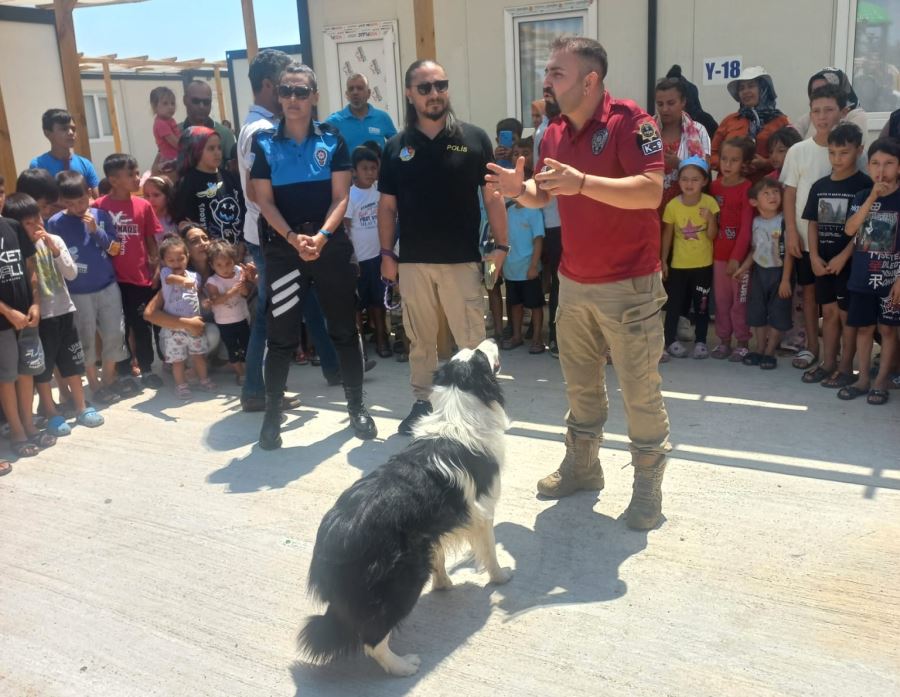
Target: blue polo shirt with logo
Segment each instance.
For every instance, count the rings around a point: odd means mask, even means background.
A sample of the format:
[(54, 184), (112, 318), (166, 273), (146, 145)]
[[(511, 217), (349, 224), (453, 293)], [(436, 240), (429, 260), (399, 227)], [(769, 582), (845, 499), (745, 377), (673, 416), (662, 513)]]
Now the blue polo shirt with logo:
[(89, 188), (97, 188), (100, 181), (95, 169), (90, 161), (74, 153), (70, 157), (68, 162), (56, 158), (49, 151), (33, 159), (30, 163), (30, 168), (40, 168), (49, 171), (54, 177), (62, 171), (72, 171), (77, 172), (83, 175)]
[(271, 181), (276, 206), (293, 231), (301, 230), (304, 223), (310, 223), (316, 231), (324, 222), (332, 201), (331, 172), (351, 170), (351, 163), (346, 143), (334, 127), (330, 124), (313, 121), (308, 136), (300, 143), (285, 135), (283, 120), (276, 129), (263, 130), (256, 133), (251, 146), (253, 161), (249, 175), (249, 179), (267, 179)]
[(325, 121), (335, 126), (345, 140), (350, 154), (357, 147), (370, 140), (377, 142), (379, 146), (383, 147), (385, 142), (398, 132), (389, 114), (369, 104), (367, 114), (361, 119), (352, 114), (349, 104), (343, 109), (330, 115)]

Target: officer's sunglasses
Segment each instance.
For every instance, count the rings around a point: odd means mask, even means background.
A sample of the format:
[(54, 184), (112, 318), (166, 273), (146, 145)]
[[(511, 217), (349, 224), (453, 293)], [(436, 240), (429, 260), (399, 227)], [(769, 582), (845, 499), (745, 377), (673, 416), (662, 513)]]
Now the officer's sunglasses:
[(435, 80), (437, 81), (420, 83), (415, 86), (418, 93), (423, 96), (429, 95), (433, 89), (439, 93), (446, 93), (449, 87), (449, 80)]
[(293, 97), (300, 100), (307, 100), (313, 92), (311, 87), (304, 85), (293, 86), (289, 85), (279, 85), (277, 89), (278, 97), (285, 99), (289, 99)]

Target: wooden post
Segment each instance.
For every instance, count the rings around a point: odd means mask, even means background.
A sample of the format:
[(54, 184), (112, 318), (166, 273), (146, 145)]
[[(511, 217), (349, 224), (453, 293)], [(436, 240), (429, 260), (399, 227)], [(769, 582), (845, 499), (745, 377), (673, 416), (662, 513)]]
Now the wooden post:
[(416, 39), (416, 52), (418, 60), (431, 59), (436, 59), (436, 52), (434, 22), (434, 13), (433, 0), (413, 0), (414, 20)]
[(0, 88), (0, 173), (5, 179), (5, 188), (8, 194), (14, 190), (18, 172), (16, 168), (7, 117), (2, 92), (2, 88)]
[(68, 111), (74, 120), (76, 128), (76, 152), (89, 160), (91, 157), (81, 81), (80, 67), (74, 28), (73, 11), (77, 0), (53, 0), (59, 54)]
[(258, 44), (255, 20), (253, 0), (242, 0), (243, 19), (246, 41), (247, 56), (248, 62), (252, 61), (258, 53)]
[(117, 116), (117, 112), (110, 72), (109, 63), (105, 61), (102, 64), (105, 88), (107, 100), (109, 117), (113, 134), (115, 152), (119, 153), (122, 152), (122, 145), (119, 126)]
[(225, 103), (220, 69), (217, 65), (214, 69), (214, 76), (216, 88), (219, 113), (220, 118), (219, 119), (220, 122), (226, 120)]

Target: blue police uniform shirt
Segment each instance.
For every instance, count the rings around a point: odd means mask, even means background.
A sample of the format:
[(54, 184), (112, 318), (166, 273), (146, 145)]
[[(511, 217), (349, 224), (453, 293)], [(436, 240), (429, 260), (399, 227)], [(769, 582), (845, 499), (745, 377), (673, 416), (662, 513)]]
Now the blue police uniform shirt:
[(361, 119), (352, 114), (349, 104), (343, 109), (330, 115), (325, 122), (336, 126), (345, 141), (350, 153), (357, 147), (370, 140), (377, 142), (379, 146), (383, 148), (385, 142), (397, 133), (395, 126), (389, 114), (368, 104), (368, 114)]
[(300, 143), (285, 135), (283, 120), (276, 129), (262, 130), (255, 134), (251, 147), (253, 162), (249, 175), (250, 179), (267, 179), (271, 181), (275, 204), (279, 211), (293, 230), (300, 230), (304, 223), (311, 223), (316, 230), (323, 224), (332, 202), (331, 176), (334, 172), (351, 170), (351, 164), (347, 146), (342, 137), (332, 125), (313, 121), (308, 136)]
[(68, 168), (65, 167), (65, 162), (56, 158), (49, 151), (33, 159), (30, 163), (30, 168), (41, 168), (50, 172), (54, 177), (60, 172), (65, 170), (78, 172), (83, 175), (89, 188), (97, 188), (100, 180), (91, 162), (88, 160), (74, 153), (70, 156)]

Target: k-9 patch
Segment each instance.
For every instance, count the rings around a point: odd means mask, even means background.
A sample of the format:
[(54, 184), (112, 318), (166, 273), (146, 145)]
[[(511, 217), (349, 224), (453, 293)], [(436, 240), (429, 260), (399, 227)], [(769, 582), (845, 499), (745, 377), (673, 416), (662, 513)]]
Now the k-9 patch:
[(637, 143), (645, 156), (649, 156), (661, 152), (663, 148), (660, 135), (654, 123), (647, 121), (639, 126), (637, 137)]

